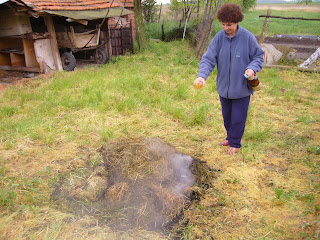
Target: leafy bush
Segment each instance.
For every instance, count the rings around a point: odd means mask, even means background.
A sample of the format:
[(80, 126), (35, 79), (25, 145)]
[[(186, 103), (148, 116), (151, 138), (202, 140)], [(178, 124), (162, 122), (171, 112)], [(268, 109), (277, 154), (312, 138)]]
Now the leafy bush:
[[(176, 40), (184, 38), (183, 37), (184, 28), (185, 24), (181, 24), (180, 28), (178, 22), (170, 21), (171, 22), (157, 23), (149, 23), (145, 24), (145, 29), (147, 38), (150, 39), (161, 39), (165, 41), (171, 41)], [(195, 30), (196, 26), (193, 22), (189, 22), (187, 25), (185, 36), (186, 39), (190, 39), (190, 38)], [(162, 30), (162, 24), (163, 26), (163, 33)]]

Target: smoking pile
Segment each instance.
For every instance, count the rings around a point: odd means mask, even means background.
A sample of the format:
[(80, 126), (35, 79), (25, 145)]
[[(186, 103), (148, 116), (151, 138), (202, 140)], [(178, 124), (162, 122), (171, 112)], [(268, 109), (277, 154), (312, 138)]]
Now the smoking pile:
[(201, 185), (207, 185), (211, 181), (212, 175), (209, 168), (201, 166), (201, 162), (178, 151), (172, 146), (155, 137), (146, 139), (122, 139), (101, 147), (98, 151), (99, 158), (88, 159), (87, 165), (68, 173), (58, 181), (52, 195), (53, 200), (57, 202), (61, 209), (72, 212), (79, 216), (89, 215), (97, 218), (100, 224), (106, 224), (116, 230), (128, 230), (136, 228), (157, 231), (172, 227), (172, 223), (181, 217), (183, 211), (198, 194), (193, 190)]

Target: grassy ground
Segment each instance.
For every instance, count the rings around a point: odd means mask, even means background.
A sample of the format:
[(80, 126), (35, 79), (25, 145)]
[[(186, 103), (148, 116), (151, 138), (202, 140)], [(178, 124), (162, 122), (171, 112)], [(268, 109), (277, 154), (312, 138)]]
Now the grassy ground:
[[(314, 35), (316, 36), (320, 35), (320, 29), (316, 26), (320, 23), (317, 21), (312, 21), (288, 19), (270, 18), (267, 32), (267, 36), (272, 36), (272, 35), (281, 33), (282, 34)], [(249, 30), (256, 35), (260, 35), (262, 30), (263, 25), (265, 20), (263, 17), (259, 18), (259, 15), (266, 15), (268, 10), (255, 10), (253, 11), (249, 11), (245, 13), (245, 17), (241, 25)], [(320, 19), (320, 12), (299, 12), (291, 10), (287, 11), (271, 10), (271, 16), (292, 17)]]
[(231, 157), (225, 154), (228, 149), (217, 144), (225, 138), (220, 106), (215, 84), (215, 71), (210, 77), (205, 88), (197, 90), (192, 86), (198, 67), (198, 61), (193, 57), (192, 50), (186, 42), (150, 43), (151, 48), (148, 52), (117, 58), (102, 67), (90, 67), (72, 72), (60, 72), (8, 88), (0, 93), (0, 215), (0, 239), (166, 239), (162, 235), (142, 230), (116, 233), (106, 226), (99, 225), (98, 220), (87, 216), (80, 217), (57, 209), (55, 203), (51, 201), (52, 184), (63, 174), (82, 167), (86, 161), (93, 161), (99, 147), (121, 137), (158, 137), (170, 143), (184, 153), (205, 160), (211, 168), (219, 170), (213, 187), (206, 191), (197, 206), (185, 212), (185, 217), (191, 219), (185, 231), (185, 239), (318, 239), (320, 212), (319, 190), (320, 152), (320, 127), (319, 74), (294, 71), (280, 71), (276, 69), (264, 69), (259, 74), (264, 89), (254, 94), (252, 98), (241, 154)]

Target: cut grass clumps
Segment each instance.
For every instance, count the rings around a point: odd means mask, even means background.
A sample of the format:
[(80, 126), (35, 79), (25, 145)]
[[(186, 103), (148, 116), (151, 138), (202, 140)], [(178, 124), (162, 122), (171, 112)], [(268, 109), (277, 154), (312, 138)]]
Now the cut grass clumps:
[(57, 181), (52, 197), (62, 211), (69, 212), (82, 217), (86, 215), (97, 218), (100, 224), (106, 224), (115, 230), (126, 231), (132, 229), (145, 229), (155, 231), (172, 230), (181, 234), (188, 221), (183, 216), (184, 209), (191, 205), (192, 201), (200, 198), (201, 192), (210, 187), (213, 178), (213, 174), (207, 165), (198, 160), (179, 152), (173, 147), (157, 138), (142, 139), (120, 139), (100, 148), (96, 154), (90, 154), (84, 166), (66, 174)]
[(39, 187), (40, 183), (39, 178), (30, 179), (26, 177), (22, 178), (12, 177), (8, 177), (4, 175), (0, 174), (0, 207), (7, 207), (8, 209), (12, 209), (18, 206), (29, 205), (34, 205), (37, 201), (37, 196), (40, 192), (39, 191)]
[(307, 151), (311, 153), (313, 153), (317, 155), (320, 155), (320, 146), (312, 146), (308, 147)]

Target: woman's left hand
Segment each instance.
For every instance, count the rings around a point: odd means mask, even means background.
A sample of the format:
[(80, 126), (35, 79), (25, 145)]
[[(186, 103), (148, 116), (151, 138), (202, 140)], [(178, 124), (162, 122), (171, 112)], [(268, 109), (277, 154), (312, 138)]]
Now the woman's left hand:
[(251, 69), (247, 69), (244, 74), (245, 76), (246, 74), (248, 78), (249, 78), (255, 75), (255, 72)]

